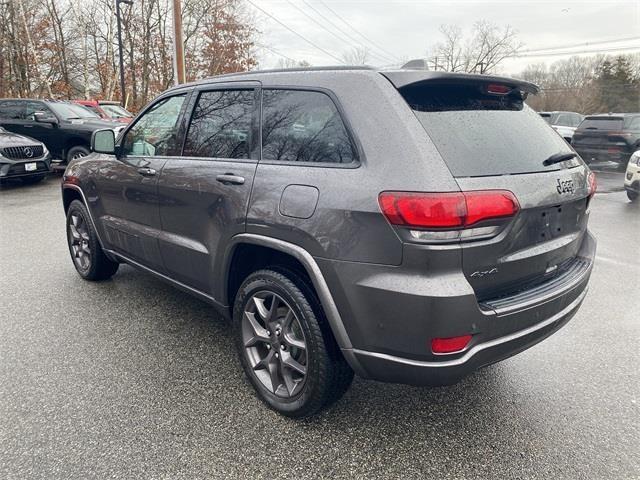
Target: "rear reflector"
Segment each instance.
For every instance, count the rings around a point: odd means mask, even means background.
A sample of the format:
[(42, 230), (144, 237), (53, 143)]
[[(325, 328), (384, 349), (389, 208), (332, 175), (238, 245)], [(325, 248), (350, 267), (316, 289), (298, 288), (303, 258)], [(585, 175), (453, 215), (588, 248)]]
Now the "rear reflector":
[(596, 192), (597, 188), (597, 182), (596, 177), (594, 172), (589, 172), (588, 178), (589, 198), (593, 197)]
[(431, 349), (434, 354), (447, 354), (459, 352), (465, 349), (469, 343), (472, 337), (471, 335), (465, 335), (463, 336), (445, 338), (435, 338), (431, 340)]
[(519, 203), (512, 192), (504, 190), (489, 190), (483, 191), (432, 193), (396, 192), (382, 192), (379, 196), (379, 204), (382, 212), (392, 225), (433, 229), (450, 229), (467, 228), (482, 221), (513, 216), (519, 211)]

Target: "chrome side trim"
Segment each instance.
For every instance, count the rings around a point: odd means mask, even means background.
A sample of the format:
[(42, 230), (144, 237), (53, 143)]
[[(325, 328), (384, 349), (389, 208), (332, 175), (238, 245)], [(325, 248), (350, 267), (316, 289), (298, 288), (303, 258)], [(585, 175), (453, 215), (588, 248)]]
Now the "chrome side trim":
[(464, 364), (468, 361), (475, 355), (483, 350), (516, 340), (542, 329), (560, 320), (577, 309), (586, 296), (588, 288), (586, 288), (574, 301), (562, 310), (546, 320), (527, 328), (502, 337), (478, 344), (468, 350), (466, 354), (461, 357), (447, 361), (433, 362), (435, 361), (419, 361), (381, 353), (353, 349), (353, 352), (360, 355), (378, 358), (392, 362), (413, 366), (429, 368), (454, 367)]
[(342, 320), (327, 284), (320, 269), (312, 256), (306, 250), (299, 246), (288, 242), (270, 237), (249, 233), (237, 234), (233, 239), (234, 243), (250, 243), (275, 249), (291, 255), (303, 264), (312, 281), (339, 347), (342, 349), (351, 349), (352, 346)]

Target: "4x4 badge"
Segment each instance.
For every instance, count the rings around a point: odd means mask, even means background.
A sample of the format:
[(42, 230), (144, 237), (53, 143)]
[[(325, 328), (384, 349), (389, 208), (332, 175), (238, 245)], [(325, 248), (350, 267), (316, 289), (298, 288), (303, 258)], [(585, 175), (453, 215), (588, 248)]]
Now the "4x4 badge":
[(556, 187), (557, 191), (559, 194), (570, 193), (574, 193), (575, 190), (573, 180), (571, 179), (562, 181), (559, 179), (557, 179), (557, 183)]

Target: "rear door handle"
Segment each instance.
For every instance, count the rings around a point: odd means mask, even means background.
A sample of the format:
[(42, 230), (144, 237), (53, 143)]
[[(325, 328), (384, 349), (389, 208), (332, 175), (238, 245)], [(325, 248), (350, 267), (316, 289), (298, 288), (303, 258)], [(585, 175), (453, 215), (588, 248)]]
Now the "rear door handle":
[(216, 180), (226, 185), (232, 185), (230, 184), (241, 185), (245, 183), (245, 177), (237, 176), (231, 173), (227, 173), (216, 176)]
[(151, 168), (146, 167), (145, 167), (138, 168), (137, 172), (144, 176), (153, 176), (157, 174), (156, 170)]

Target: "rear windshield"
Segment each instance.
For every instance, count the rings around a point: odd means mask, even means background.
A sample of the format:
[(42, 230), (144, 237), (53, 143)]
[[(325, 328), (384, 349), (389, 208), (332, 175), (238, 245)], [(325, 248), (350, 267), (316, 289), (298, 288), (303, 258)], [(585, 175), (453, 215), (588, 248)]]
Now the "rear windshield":
[(467, 84), (432, 84), (404, 87), (400, 92), (414, 112), (454, 176), (461, 177), (516, 174), (563, 169), (563, 164), (544, 166), (543, 161), (555, 153), (573, 152), (565, 141), (549, 126), (541, 116), (525, 104), (519, 92), (507, 95), (492, 95), (486, 93), (486, 86), (477, 83)]
[(580, 130), (622, 130), (623, 126), (623, 117), (586, 117), (580, 125)]

